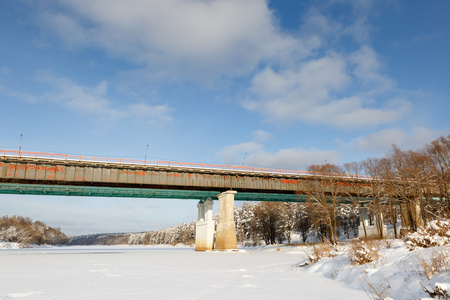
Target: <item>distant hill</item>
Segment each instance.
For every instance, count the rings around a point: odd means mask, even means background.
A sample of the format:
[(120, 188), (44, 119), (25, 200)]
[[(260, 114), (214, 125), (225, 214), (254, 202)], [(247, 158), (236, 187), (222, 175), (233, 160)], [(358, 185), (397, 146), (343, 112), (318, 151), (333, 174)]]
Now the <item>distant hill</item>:
[(83, 235), (71, 237), (69, 245), (139, 245), (174, 244), (182, 243), (188, 245), (193, 245), (195, 238), (195, 223), (184, 223), (184, 224), (156, 231), (136, 233), (107, 233)]
[(92, 234), (76, 236), (71, 237), (70, 240), (69, 245), (108, 245), (127, 244), (129, 237), (132, 233), (102, 233), (98, 234)]

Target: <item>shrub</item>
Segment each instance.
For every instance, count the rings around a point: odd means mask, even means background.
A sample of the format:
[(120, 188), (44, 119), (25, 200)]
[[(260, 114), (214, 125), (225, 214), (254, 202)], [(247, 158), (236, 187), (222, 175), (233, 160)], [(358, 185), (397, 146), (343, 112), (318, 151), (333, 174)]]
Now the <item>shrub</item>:
[(438, 297), (438, 299), (442, 299), (447, 300), (445, 299), (450, 299), (450, 292), (449, 285), (436, 282), (435, 285), (434, 289), (430, 290), (422, 285), (424, 291), (429, 294), (432, 298), (434, 298)]
[(426, 260), (422, 257), (418, 257), (418, 260), (421, 266), (426, 277), (430, 280), (434, 275), (434, 274), (446, 272), (450, 271), (450, 251), (444, 248), (438, 248), (432, 252), (429, 260)]
[(310, 262), (313, 264), (317, 262), (321, 259), (327, 257), (335, 257), (337, 254), (335, 248), (329, 243), (321, 243), (323, 244), (315, 245), (313, 247), (313, 254), (311, 255), (306, 252)]
[(369, 279), (368, 275), (364, 272), (362, 276), (359, 280), (362, 287), (366, 293), (368, 297), (372, 300), (393, 300), (390, 296), (389, 289), (388, 287), (382, 284), (378, 284), (372, 283)]
[(360, 265), (376, 261), (381, 257), (378, 251), (379, 245), (374, 241), (369, 241), (365, 242), (363, 241), (361, 242), (353, 243), (350, 248), (349, 254), (350, 262), (354, 265)]
[(18, 216), (13, 216), (11, 217), (5, 216), (0, 219), (0, 241), (21, 243), (24, 244), (48, 244), (59, 245), (68, 243), (69, 240), (67, 236), (61, 232), (59, 228), (53, 228), (48, 226), (44, 223), (39, 221), (33, 223), (31, 219)]
[(410, 250), (412, 250), (416, 247), (422, 247), (424, 248), (438, 246), (442, 246), (450, 243), (450, 222), (447, 220), (434, 220), (427, 224), (426, 228), (418, 228), (417, 232), (410, 233), (406, 235), (403, 239), (407, 245)]

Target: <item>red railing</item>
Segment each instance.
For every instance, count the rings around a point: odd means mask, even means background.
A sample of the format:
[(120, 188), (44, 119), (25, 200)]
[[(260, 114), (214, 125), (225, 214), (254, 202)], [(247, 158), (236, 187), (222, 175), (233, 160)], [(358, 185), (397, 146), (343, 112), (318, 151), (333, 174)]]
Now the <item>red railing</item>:
[[(40, 158), (56, 160), (87, 162), (112, 163), (122, 164), (139, 165), (175, 167), (221, 170), (236, 171), (254, 172), (277, 174), (311, 175), (318, 175), (312, 172), (299, 170), (267, 169), (269, 168), (258, 168), (242, 166), (218, 165), (214, 164), (194, 163), (163, 161), (138, 160), (132, 159), (110, 158), (72, 155), (38, 152), (19, 151), (9, 150), (0, 150), (0, 155), (5, 156), (3, 157), (9, 156), (29, 158)], [(362, 178), (366, 178), (366, 176), (342, 175), (342, 177)], [(320, 174), (326, 176), (327, 174)]]

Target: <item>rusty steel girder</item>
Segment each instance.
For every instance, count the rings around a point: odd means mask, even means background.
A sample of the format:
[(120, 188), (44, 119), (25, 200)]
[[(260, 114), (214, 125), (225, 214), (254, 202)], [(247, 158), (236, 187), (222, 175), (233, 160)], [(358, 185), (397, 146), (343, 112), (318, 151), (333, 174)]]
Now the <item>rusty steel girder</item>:
[[(5, 156), (0, 158), (0, 182), (6, 183), (29, 184), (38, 184), (109, 187), (188, 190), (223, 191), (232, 189), (239, 192), (256, 193), (301, 194), (310, 189), (311, 184), (320, 180), (317, 176), (260, 172), (220, 170), (184, 167), (137, 165), (113, 163), (103, 163), (80, 161), (44, 159), (42, 158), (26, 158)], [(347, 195), (353, 191), (364, 188), (366, 184), (360, 179), (342, 177), (339, 181), (344, 188), (343, 195)]]

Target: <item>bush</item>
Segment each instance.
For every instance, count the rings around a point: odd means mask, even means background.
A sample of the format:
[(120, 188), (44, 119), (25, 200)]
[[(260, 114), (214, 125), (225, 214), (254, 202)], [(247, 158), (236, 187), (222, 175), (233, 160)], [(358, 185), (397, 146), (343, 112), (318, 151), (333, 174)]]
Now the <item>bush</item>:
[(350, 248), (349, 254), (350, 262), (354, 265), (360, 265), (376, 261), (381, 257), (378, 251), (379, 245), (374, 241), (369, 241), (365, 242), (363, 241), (361, 242), (353, 243)]
[(435, 285), (434, 289), (430, 290), (422, 285), (423, 288), (425, 292), (429, 294), (432, 298), (434, 298), (438, 297), (438, 299), (450, 299), (450, 288), (448, 284), (445, 284), (436, 282)]
[(421, 228), (417, 228), (417, 232), (410, 233), (406, 235), (403, 239), (407, 245), (410, 250), (412, 250), (416, 247), (421, 247), (425, 248), (438, 246), (442, 246), (450, 243), (450, 222), (447, 220), (435, 220), (428, 223), (425, 229)]
[(11, 217), (5, 216), (0, 219), (0, 241), (21, 243), (24, 244), (43, 244), (60, 245), (68, 243), (69, 239), (66, 235), (61, 232), (59, 228), (54, 228), (47, 226), (44, 222), (37, 221), (33, 223), (31, 219), (18, 216), (13, 216)]
[(423, 257), (418, 257), (418, 260), (423, 270), (424, 275), (430, 280), (435, 274), (446, 272), (450, 271), (450, 252), (444, 248), (438, 248), (432, 252), (429, 260), (425, 260)]
[(317, 262), (321, 259), (327, 257), (333, 257), (337, 256), (337, 254), (335, 248), (329, 243), (322, 243), (324, 244), (314, 245), (313, 248), (313, 254), (311, 254), (311, 255), (306, 252), (311, 264), (313, 264)]

